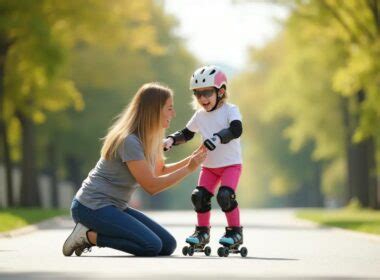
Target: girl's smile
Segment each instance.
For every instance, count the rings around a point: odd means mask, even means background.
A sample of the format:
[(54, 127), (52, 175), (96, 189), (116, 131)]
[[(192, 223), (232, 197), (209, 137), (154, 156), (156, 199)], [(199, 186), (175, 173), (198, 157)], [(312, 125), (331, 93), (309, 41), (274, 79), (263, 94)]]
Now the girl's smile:
[(214, 107), (217, 101), (217, 94), (215, 88), (211, 87), (206, 87), (208, 88), (200, 88), (194, 91), (194, 95), (195, 95), (200, 106), (202, 106), (203, 109), (207, 111), (211, 111)]

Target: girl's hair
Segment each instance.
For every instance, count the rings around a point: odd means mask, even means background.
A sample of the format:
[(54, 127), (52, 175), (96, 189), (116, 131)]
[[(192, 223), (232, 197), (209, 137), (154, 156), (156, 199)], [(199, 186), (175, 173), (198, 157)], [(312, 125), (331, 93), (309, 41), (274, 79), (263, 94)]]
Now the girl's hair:
[[(195, 97), (193, 93), (193, 99), (191, 103), (192, 108), (196, 111), (196, 110), (200, 109), (201, 106), (200, 106), (196, 97), (196, 95)], [(225, 91), (222, 97), (219, 102), (227, 102), (225, 101), (229, 98), (228, 97), (227, 91), (225, 86), (224, 85), (220, 88), (224, 88), (225, 90)], [(217, 92), (217, 90), (219, 89), (215, 88)]]
[(164, 135), (164, 131), (161, 119), (162, 109), (169, 98), (174, 95), (171, 89), (158, 83), (148, 83), (141, 86), (131, 101), (122, 112), (116, 118), (116, 120), (109, 129), (107, 135), (102, 139), (104, 142), (101, 151), (101, 157), (108, 160), (116, 156), (118, 148), (128, 135), (135, 133), (142, 142), (145, 156), (152, 169), (153, 169), (158, 158), (163, 158), (162, 140)]

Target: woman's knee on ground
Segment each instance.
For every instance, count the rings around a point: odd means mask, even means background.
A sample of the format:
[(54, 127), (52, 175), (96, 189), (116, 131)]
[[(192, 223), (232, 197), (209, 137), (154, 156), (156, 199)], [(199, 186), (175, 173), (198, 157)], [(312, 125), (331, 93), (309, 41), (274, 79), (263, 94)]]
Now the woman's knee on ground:
[(175, 250), (177, 246), (177, 243), (174, 237), (172, 236), (171, 236), (166, 239), (167, 240), (162, 240), (162, 244), (163, 244), (161, 251), (159, 253), (160, 256), (168, 256), (172, 254)]
[(143, 245), (141, 250), (134, 255), (138, 256), (158, 256), (162, 250), (163, 246), (163, 244), (161, 240), (159, 239), (154, 239), (150, 240)]

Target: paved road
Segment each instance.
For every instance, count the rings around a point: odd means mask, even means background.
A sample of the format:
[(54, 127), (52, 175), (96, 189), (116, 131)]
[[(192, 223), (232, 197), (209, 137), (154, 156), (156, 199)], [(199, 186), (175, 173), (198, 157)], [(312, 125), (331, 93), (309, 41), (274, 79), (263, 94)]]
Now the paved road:
[(223, 213), (216, 210), (212, 215), (212, 239), (211, 246), (213, 251), (210, 257), (200, 254), (190, 257), (182, 256), (181, 249), (185, 245), (184, 240), (193, 230), (196, 215), (189, 211), (163, 212), (147, 212), (150, 216), (164, 225), (173, 233), (179, 243), (174, 255), (170, 257), (138, 258), (115, 250), (104, 248), (95, 248), (92, 252), (79, 257), (64, 257), (61, 252), (62, 245), (74, 225), (69, 218), (58, 219), (37, 231), (24, 235), (11, 238), (0, 238), (0, 279), (160, 279), (292, 279), (380, 279), (380, 238), (330, 228), (318, 227), (306, 222), (295, 219), (293, 210), (246, 210), (242, 209), (242, 220), (244, 224), (245, 244), (249, 251), (247, 257), (243, 258), (238, 255), (231, 255), (227, 258), (219, 258), (216, 253), (218, 246), (217, 240), (223, 234), (225, 219)]

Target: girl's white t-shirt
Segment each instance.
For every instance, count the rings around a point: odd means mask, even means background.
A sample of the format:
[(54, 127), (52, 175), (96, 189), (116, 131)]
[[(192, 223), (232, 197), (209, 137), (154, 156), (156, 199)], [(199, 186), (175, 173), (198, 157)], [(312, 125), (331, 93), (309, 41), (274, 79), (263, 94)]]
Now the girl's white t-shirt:
[[(241, 121), (242, 117), (237, 106), (229, 103), (224, 103), (221, 107), (213, 111), (209, 112), (202, 109), (197, 110), (189, 121), (186, 126), (192, 132), (200, 133), (202, 137), (202, 141), (212, 137), (216, 133), (224, 129), (228, 128), (233, 120), (237, 120)], [(240, 138), (231, 140), (228, 144), (220, 144), (213, 151), (209, 151), (207, 157), (201, 166), (212, 168), (217, 168), (237, 164), (241, 164), (242, 162)]]

